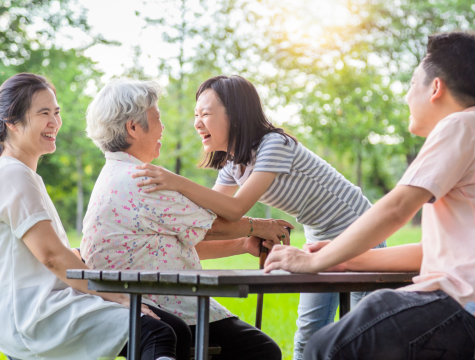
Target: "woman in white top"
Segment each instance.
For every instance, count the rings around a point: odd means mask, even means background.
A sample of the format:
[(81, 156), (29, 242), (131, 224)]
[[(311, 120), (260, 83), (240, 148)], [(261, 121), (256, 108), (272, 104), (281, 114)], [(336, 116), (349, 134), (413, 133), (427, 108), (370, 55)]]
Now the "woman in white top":
[[(6, 81), (0, 88), (0, 288), (0, 318), (2, 322), (0, 329), (0, 351), (13, 357), (21, 359), (59, 359), (82, 360), (113, 359), (124, 351), (128, 336), (128, 316), (129, 297), (121, 294), (99, 294), (88, 290), (86, 280), (66, 280), (66, 270), (72, 268), (88, 268), (70, 250), (67, 237), (57, 213), (40, 176), (36, 172), (39, 157), (55, 151), (55, 139), (62, 122), (59, 113), (54, 86), (40, 76), (25, 73), (16, 75)], [(148, 337), (148, 342), (142, 341), (142, 359), (174, 359), (176, 338), (171, 328), (160, 320), (146, 305), (141, 311), (148, 316), (142, 316), (142, 327)], [(161, 353), (157, 354), (155, 348), (160, 348)]]

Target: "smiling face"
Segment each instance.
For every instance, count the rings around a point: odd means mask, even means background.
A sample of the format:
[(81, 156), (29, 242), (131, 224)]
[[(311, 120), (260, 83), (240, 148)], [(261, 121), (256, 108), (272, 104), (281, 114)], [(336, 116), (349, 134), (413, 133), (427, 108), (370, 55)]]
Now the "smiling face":
[(140, 125), (136, 124), (137, 137), (134, 142), (134, 156), (144, 162), (150, 162), (154, 159), (159, 157), (160, 153), (162, 133), (165, 127), (161, 121), (160, 112), (157, 105), (153, 105), (147, 112), (148, 132), (145, 132)]
[(406, 98), (410, 111), (410, 118), (409, 131), (417, 136), (427, 137), (441, 118), (440, 113), (437, 108), (431, 100), (433, 98), (435, 89), (433, 82), (426, 84), (426, 73), (422, 65), (420, 65), (415, 71), (411, 83), (411, 87), (407, 94)]
[(42, 155), (49, 153), (53, 153), (56, 149), (56, 136), (62, 124), (62, 121), (59, 113), (60, 109), (57, 102), (55, 94), (49, 89), (37, 91), (33, 96), (30, 107), (26, 114), (23, 122), (9, 127), (8, 141), (12, 149), (17, 149), (24, 155), (33, 157), (37, 159)]
[(204, 147), (204, 151), (208, 153), (219, 151), (227, 151), (229, 130), (230, 126), (226, 110), (220, 101), (216, 93), (213, 89), (206, 89), (199, 97), (196, 104), (195, 113), (195, 121), (194, 125), (196, 130), (202, 138), (202, 142)]

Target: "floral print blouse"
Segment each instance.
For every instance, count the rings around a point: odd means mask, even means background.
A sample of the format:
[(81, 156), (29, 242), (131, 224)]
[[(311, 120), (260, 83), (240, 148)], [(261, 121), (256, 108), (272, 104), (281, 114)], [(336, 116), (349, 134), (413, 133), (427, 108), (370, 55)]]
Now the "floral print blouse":
[[(200, 261), (194, 246), (205, 237), (206, 232), (210, 229), (216, 216), (213, 212), (203, 209), (181, 194), (173, 191), (162, 191), (146, 194), (136, 184), (144, 178), (133, 179), (132, 174), (138, 171), (135, 166), (143, 164), (140, 160), (124, 152), (105, 152), (106, 162), (95, 184), (84, 220), (81, 247), (81, 254), (89, 267), (96, 269), (158, 270), (201, 269)], [(197, 301), (195, 297), (144, 295), (145, 299), (153, 302), (162, 309), (178, 316), (190, 325), (196, 324)], [(225, 308), (211, 298), (210, 305), (210, 322), (234, 316)]]

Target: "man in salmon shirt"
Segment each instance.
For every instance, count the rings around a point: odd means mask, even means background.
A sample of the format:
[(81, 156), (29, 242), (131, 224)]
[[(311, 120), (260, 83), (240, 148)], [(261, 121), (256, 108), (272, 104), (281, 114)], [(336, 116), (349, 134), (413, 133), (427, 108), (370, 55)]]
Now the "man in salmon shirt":
[[(427, 138), (415, 161), (411, 164), (395, 188), (349, 227), (345, 232), (332, 241), (311, 245), (304, 251), (289, 247), (275, 246), (267, 261), (265, 271), (280, 269), (302, 273), (316, 273), (325, 269), (361, 271), (420, 271), (420, 275), (414, 278), (414, 284), (398, 290), (379, 290), (364, 298), (357, 307), (337, 323), (329, 325), (314, 334), (309, 341), (304, 354), (304, 360), (326, 359), (418, 359), (474, 359), (475, 347), (475, 318), (473, 314), (475, 301), (475, 34), (471, 32), (454, 32), (429, 36), (426, 56), (414, 73), (407, 99), (411, 114), (409, 129), (411, 133)], [(367, 251), (394, 233), (410, 220), (422, 206), (422, 243)]]

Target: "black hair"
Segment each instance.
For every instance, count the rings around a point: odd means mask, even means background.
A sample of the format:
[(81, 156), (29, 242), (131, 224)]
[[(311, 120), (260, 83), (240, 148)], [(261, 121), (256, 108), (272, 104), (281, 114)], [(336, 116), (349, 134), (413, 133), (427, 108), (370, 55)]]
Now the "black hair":
[(228, 138), (228, 145), (227, 151), (218, 151), (207, 154), (204, 160), (200, 165), (211, 168), (220, 169), (224, 167), (228, 161), (232, 161), (236, 164), (241, 164), (246, 166), (252, 162), (252, 151), (257, 149), (265, 135), (271, 133), (276, 133), (282, 135), (285, 140), (285, 145), (289, 145), (289, 139), (297, 143), (297, 139), (288, 134), (281, 128), (277, 128), (269, 121), (264, 112), (262, 106), (261, 101), (256, 89), (251, 82), (237, 75), (229, 76), (220, 75), (207, 80), (200, 85), (196, 93), (196, 101), (204, 91), (208, 89), (214, 90), (217, 95), (219, 100), (225, 108), (230, 124)]
[(4, 147), (3, 145), (7, 138), (7, 123), (12, 124), (20, 123), (25, 125), (25, 115), (29, 109), (34, 95), (40, 90), (49, 89), (56, 93), (55, 87), (44, 77), (39, 75), (28, 73), (21, 73), (13, 76), (5, 81), (0, 88), (0, 155), (2, 154)]
[(457, 32), (442, 33), (430, 36), (428, 37), (427, 53), (421, 64), (426, 73), (425, 85), (427, 85), (437, 77), (443, 80), (451, 93), (460, 105), (468, 107), (475, 105), (475, 33), (471, 31), (464, 32), (456, 31)]

